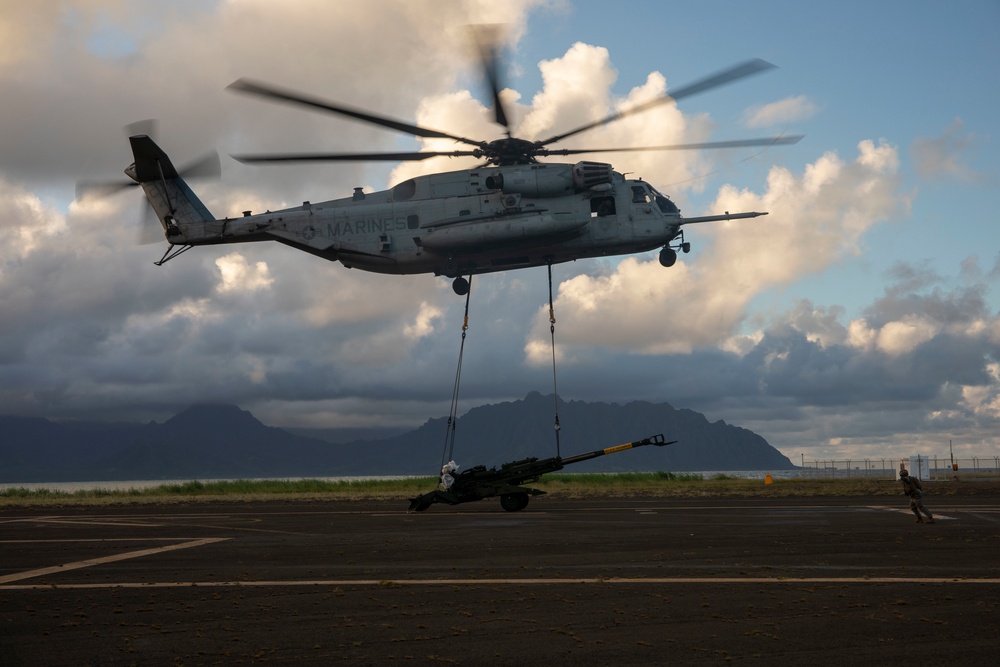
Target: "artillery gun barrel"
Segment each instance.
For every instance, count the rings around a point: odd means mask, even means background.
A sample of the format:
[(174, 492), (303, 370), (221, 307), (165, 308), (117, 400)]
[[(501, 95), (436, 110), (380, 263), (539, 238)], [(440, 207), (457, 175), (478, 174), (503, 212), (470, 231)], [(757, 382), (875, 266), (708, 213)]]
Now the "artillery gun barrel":
[(623, 444), (562, 459), (562, 464), (566, 465), (587, 460), (614, 453), (647, 445), (652, 445), (660, 447), (676, 443), (677, 441), (666, 442), (662, 434), (644, 438), (644, 439)]
[(450, 487), (438, 489), (411, 500), (410, 511), (423, 511), (436, 502), (458, 504), (498, 496), (504, 509), (510, 511), (517, 511), (527, 506), (529, 495), (542, 495), (544, 491), (520, 485), (535, 481), (543, 475), (561, 470), (566, 465), (646, 445), (663, 446), (673, 444), (678, 441), (666, 442), (662, 433), (639, 440), (566, 458), (556, 457), (540, 459), (532, 457), (503, 464), (499, 470), (495, 468), (487, 469), (481, 464), (456, 475)]

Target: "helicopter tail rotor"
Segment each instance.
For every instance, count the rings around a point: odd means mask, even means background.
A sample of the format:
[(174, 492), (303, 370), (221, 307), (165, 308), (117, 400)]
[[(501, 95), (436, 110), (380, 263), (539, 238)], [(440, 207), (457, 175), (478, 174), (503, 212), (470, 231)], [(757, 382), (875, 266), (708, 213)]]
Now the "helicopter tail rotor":
[[(104, 181), (78, 181), (76, 185), (76, 199), (83, 200), (90, 197), (103, 198), (112, 197), (130, 188), (138, 187), (144, 183), (157, 182), (166, 183), (167, 179), (203, 178), (216, 179), (221, 176), (221, 166), (217, 152), (212, 151), (178, 169), (174, 167), (164, 152), (154, 143), (157, 121), (149, 119), (127, 125), (124, 129), (132, 145), (135, 162), (124, 171), (130, 178)], [(163, 241), (167, 226), (147, 197), (140, 220), (137, 244), (144, 245)], [(204, 214), (211, 218), (205, 209)]]

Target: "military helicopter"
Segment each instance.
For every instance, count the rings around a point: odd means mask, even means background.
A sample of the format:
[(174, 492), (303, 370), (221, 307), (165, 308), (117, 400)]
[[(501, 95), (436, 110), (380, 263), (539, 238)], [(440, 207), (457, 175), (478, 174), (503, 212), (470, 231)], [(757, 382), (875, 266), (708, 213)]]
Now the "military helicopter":
[(451, 277), (456, 294), (468, 294), (471, 275), (561, 263), (578, 259), (646, 252), (660, 248), (659, 261), (665, 268), (675, 264), (678, 251), (690, 252), (682, 226), (695, 223), (758, 217), (766, 212), (744, 212), (684, 218), (675, 204), (645, 180), (627, 178), (606, 162), (584, 161), (572, 163), (539, 162), (539, 158), (585, 154), (766, 146), (796, 143), (802, 136), (782, 136), (683, 145), (570, 149), (549, 147), (575, 135), (775, 67), (761, 59), (749, 60), (634, 107), (542, 140), (530, 141), (513, 136), (507, 111), (501, 101), (496, 48), (482, 46), (480, 55), (493, 102), (494, 120), (505, 129), (506, 138), (478, 140), (424, 127), (256, 81), (241, 78), (229, 86), (229, 90), (338, 115), (419, 137), (450, 139), (469, 148), (450, 151), (245, 155), (231, 156), (244, 163), (379, 161), (418, 161), (440, 156), (482, 159), (479, 167), (413, 177), (380, 192), (366, 193), (359, 187), (348, 197), (260, 213), (245, 210), (241, 217), (215, 218), (201, 202), (163, 150), (146, 133), (129, 136), (135, 161), (124, 172), (143, 189), (170, 246), (156, 265), (161, 265), (196, 246), (273, 240), (350, 268), (386, 274), (430, 274)]

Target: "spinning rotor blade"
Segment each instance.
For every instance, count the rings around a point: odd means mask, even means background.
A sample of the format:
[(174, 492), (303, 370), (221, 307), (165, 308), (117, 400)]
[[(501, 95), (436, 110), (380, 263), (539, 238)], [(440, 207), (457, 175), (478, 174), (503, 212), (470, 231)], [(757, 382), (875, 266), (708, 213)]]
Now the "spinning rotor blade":
[(251, 81), (242, 77), (228, 86), (229, 89), (285, 102), (302, 105), (346, 116), (423, 138), (444, 138), (475, 146), (482, 146), (481, 142), (414, 125), (390, 118), (371, 114), (321, 99)]
[(113, 181), (78, 181), (76, 184), (76, 200), (82, 200), (89, 197), (105, 197), (112, 196), (128, 188), (138, 186), (137, 182), (122, 179)]
[(158, 136), (158, 125), (159, 123), (157, 119), (147, 119), (128, 124), (123, 128), (127, 137), (139, 135), (145, 135), (150, 137), (156, 141)]
[(144, 201), (140, 204), (143, 210), (140, 216), (140, 225), (137, 232), (135, 243), (138, 245), (150, 245), (164, 241), (164, 230), (151, 204), (147, 201)]
[(501, 25), (479, 25), (470, 27), (470, 31), (474, 40), (479, 53), (480, 61), (492, 96), (495, 121), (506, 129), (507, 137), (511, 136), (509, 120), (499, 94), (502, 88), (498, 70), (498, 45), (500, 41)]
[[(93, 196), (102, 197), (112, 196), (126, 189), (139, 186), (137, 182), (125, 179), (120, 179), (111, 181), (79, 181), (76, 185), (76, 199), (82, 199)], [(221, 164), (217, 153), (213, 151), (194, 162), (189, 164), (178, 170), (178, 175), (184, 178), (217, 178), (221, 176)]]
[[(139, 182), (129, 179), (122, 179), (113, 181), (79, 181), (76, 185), (76, 199), (81, 200), (92, 196), (105, 197), (114, 195), (124, 190), (139, 186)], [(136, 244), (145, 245), (164, 241), (164, 229), (154, 210), (147, 199), (143, 198), (140, 224), (136, 232)], [(216, 178), (221, 177), (221, 164), (217, 153), (213, 151), (177, 170), (177, 175), (185, 179)], [(156, 137), (157, 121), (150, 119), (129, 124), (124, 128), (127, 136), (132, 137), (142, 136)]]
[(674, 91), (626, 110), (611, 115), (604, 119), (584, 125), (565, 133), (551, 137), (538, 143), (542, 145), (548, 145), (587, 130), (613, 122), (622, 118), (639, 113), (660, 105), (709, 90), (775, 67), (777, 66), (760, 59), (753, 59), (704, 78)]
[(221, 177), (221, 166), (217, 151), (212, 151), (195, 161), (187, 164), (178, 170), (178, 174), (183, 178), (192, 178), (196, 179), (205, 178), (210, 178), (215, 179)]
[(246, 164), (277, 162), (332, 162), (371, 161), (421, 161), (434, 157), (443, 156), (450, 157), (479, 156), (479, 151), (452, 151), (448, 152), (430, 151), (430, 152), (368, 153), (292, 154), (242, 155), (231, 155), (235, 160)]
[[(136, 187), (138, 183), (129, 179), (118, 179), (105, 181), (78, 181), (76, 185), (76, 198), (81, 199), (92, 196), (102, 197), (111, 196), (129, 188)], [(221, 165), (217, 154), (214, 151), (178, 170), (178, 174), (185, 178), (217, 178), (221, 176)], [(127, 137), (146, 135), (156, 140), (158, 125), (157, 119), (147, 119), (128, 124), (123, 129)]]
[(740, 140), (736, 140), (659, 146), (591, 149), (541, 149), (537, 155), (547, 156), (556, 155), (570, 155), (590, 153), (629, 152), (713, 149), (735, 148), (797, 144), (805, 135), (790, 135)]

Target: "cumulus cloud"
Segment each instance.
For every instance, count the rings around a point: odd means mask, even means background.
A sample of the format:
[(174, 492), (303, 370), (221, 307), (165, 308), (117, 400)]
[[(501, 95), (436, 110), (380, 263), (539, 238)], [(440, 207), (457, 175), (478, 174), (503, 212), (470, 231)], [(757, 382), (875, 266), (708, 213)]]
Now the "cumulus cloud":
[(251, 267), (244, 256), (238, 253), (232, 253), (216, 260), (216, 264), (221, 272), (221, 281), (217, 288), (219, 292), (252, 292), (267, 288), (274, 282), (266, 262), (262, 261), (257, 262)]
[(751, 107), (744, 113), (744, 124), (750, 128), (756, 128), (787, 124), (797, 121), (805, 120), (815, 115), (818, 111), (817, 106), (805, 96), (802, 95), (783, 99), (769, 104)]
[[(568, 346), (600, 346), (652, 354), (687, 352), (699, 347), (719, 345), (737, 334), (751, 301), (764, 291), (787, 285), (807, 275), (820, 272), (845, 256), (857, 252), (860, 239), (869, 228), (897, 213), (907, 205), (906, 195), (900, 192), (896, 148), (866, 140), (858, 144), (858, 156), (848, 162), (829, 152), (797, 175), (784, 168), (773, 167), (767, 179), (767, 190), (759, 194), (724, 185), (709, 212), (768, 211), (768, 218), (713, 223), (688, 232), (711, 239), (709, 247), (694, 263), (680, 263), (665, 270), (654, 257), (628, 257), (607, 273), (578, 275), (560, 284), (557, 309), (569, 332), (562, 341)], [(545, 334), (537, 327), (526, 349), (533, 356)]]
[[(526, 105), (518, 92), (507, 89), (501, 93), (513, 117), (513, 135), (519, 138), (535, 141), (544, 140), (623, 110), (627, 110), (668, 92), (667, 80), (660, 72), (651, 72), (644, 83), (631, 89), (623, 99), (616, 98), (610, 92), (618, 76), (607, 49), (576, 42), (564, 56), (539, 63), (544, 86)], [(665, 105), (573, 136), (551, 145), (552, 148), (626, 148), (639, 145), (652, 146), (702, 142), (708, 138), (711, 127), (708, 117), (699, 115), (685, 116), (674, 103)], [(472, 139), (492, 140), (502, 137), (501, 128), (493, 122), (491, 110), (482, 105), (466, 90), (425, 99), (417, 110), (418, 125), (435, 129), (450, 128), (449, 132)], [(707, 171), (707, 160), (696, 152), (671, 152), (628, 153), (628, 167), (648, 180), (671, 184), (684, 183), (686, 189), (699, 190), (704, 184), (695, 177)], [(403, 165), (394, 170), (390, 180), (395, 183), (417, 175), (470, 167), (478, 163), (474, 158), (446, 158), (442, 157)], [(423, 150), (447, 151), (465, 147), (443, 139), (422, 140)], [(615, 162), (616, 153), (601, 153), (600, 160)]]
[[(955, 281), (931, 274), (917, 266), (897, 266), (894, 283), (866, 309), (864, 316), (845, 322), (843, 310), (828, 311), (805, 302), (785, 316), (778, 316), (753, 349), (742, 356), (741, 363), (759, 379), (759, 390), (800, 413), (792, 436), (806, 442), (823, 442), (827, 451), (847, 457), (877, 445), (884, 452), (907, 456), (916, 447), (929, 447), (942, 431), (962, 440), (963, 450), (989, 443), (999, 422), (994, 408), (1000, 392), (995, 359), (1000, 351), (996, 332), (1000, 324), (1000, 314), (990, 311), (983, 282), (954, 286)], [(792, 441), (780, 436), (773, 439), (790, 449)], [(830, 333), (819, 338), (811, 333), (818, 328)]]
[[(120, 127), (141, 118), (162, 117), (160, 143), (180, 163), (210, 147), (227, 152), (455, 149), (453, 142), (425, 142), (322, 114), (222, 92), (238, 76), (252, 77), (475, 139), (502, 136), (476, 91), (458, 87), (459, 74), (476, 75), (462, 35), (468, 23), (508, 21), (515, 41), (536, 2), (462, 2), (442, 13), (436, 0), (364, 3), (181, 2), (162, 7), (116, 0), (40, 4), (8, 1), (0, 18), (0, 88), (6, 101), (0, 124), (0, 395), (5, 412), (64, 418), (163, 419), (192, 402), (236, 402), (271, 423), (293, 426), (413, 426), (447, 412), (465, 313), (446, 282), (431, 276), (395, 277), (353, 271), (277, 244), (199, 248), (156, 268), (162, 249), (133, 245), (141, 201), (134, 189), (114, 198), (72, 201), (73, 181), (119, 177), (131, 158)], [(898, 148), (861, 137), (851, 155), (816, 152), (798, 168), (774, 166), (760, 187), (712, 186), (711, 203), (690, 214), (769, 210), (769, 217), (691, 227), (696, 253), (667, 270), (649, 255), (556, 266), (557, 351), (561, 394), (586, 401), (667, 400), (764, 433), (787, 453), (815, 445), (842, 453), (903, 438), (914, 444), (950, 432), (981, 443), (1000, 427), (1000, 321), (986, 304), (1000, 272), (1000, 255), (964, 261), (959, 278), (934, 275), (918, 264), (897, 267), (891, 287), (854, 318), (839, 305), (802, 301), (786, 312), (750, 315), (752, 302), (864, 251), (868, 233), (883, 220), (905, 218), (913, 195), (903, 189)], [(463, 407), (508, 399), (551, 386), (552, 372), (545, 272), (542, 268), (475, 278), (463, 377)], [(611, 52), (598, 45), (578, 43), (540, 64), (540, 91), (503, 90), (516, 136), (539, 140), (649, 100), (676, 85), (670, 72), (650, 72), (628, 91), (613, 92), (618, 76)], [(223, 181), (195, 186), (208, 208), (220, 216), (320, 201), (429, 171), (458, 169), (467, 162), (443, 159), (397, 166), (250, 168), (225, 159)], [(713, 119), (667, 104), (570, 138), (556, 147), (624, 147), (712, 140)], [(694, 153), (603, 155), (682, 199), (700, 193), (715, 157)], [(968, 145), (958, 126), (910, 151), (924, 163), (960, 176)], [(786, 123), (816, 111), (807, 98), (794, 96), (756, 111), (748, 123)]]

